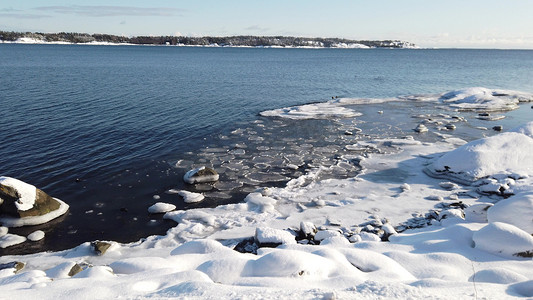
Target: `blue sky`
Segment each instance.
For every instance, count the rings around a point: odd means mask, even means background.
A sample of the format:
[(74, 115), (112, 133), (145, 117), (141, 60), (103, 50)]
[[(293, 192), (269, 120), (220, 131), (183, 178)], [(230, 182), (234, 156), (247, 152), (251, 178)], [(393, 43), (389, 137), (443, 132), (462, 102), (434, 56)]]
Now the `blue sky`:
[(129, 36), (136, 35), (180, 35), (197, 36), (210, 35), (215, 36), (238, 35), (283, 35), (317, 37), (336, 37), (354, 39), (399, 39), (409, 41), (423, 47), (502, 48), (514, 48), (533, 49), (533, 0), (448, 0), (444, 1), (424, 0), (332, 0), (328, 1), (298, 0), (243, 1), (239, 0), (177, 1), (163, 0), (145, 1), (127, 0), (107, 1), (70, 1), (2, 0), (0, 4), (0, 30), (17, 31), (106, 33)]

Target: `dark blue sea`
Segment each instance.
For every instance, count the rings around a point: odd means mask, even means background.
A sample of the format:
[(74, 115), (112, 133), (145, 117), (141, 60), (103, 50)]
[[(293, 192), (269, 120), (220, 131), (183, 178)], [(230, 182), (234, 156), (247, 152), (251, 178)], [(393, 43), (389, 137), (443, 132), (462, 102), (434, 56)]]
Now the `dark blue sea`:
[[(384, 98), (415, 94), (436, 93), (477, 86), (533, 92), (533, 51), (503, 50), (341, 49), (293, 49), (59, 45), (0, 44), (0, 176), (14, 177), (34, 185), (70, 204), (70, 213), (46, 225), (9, 230), (13, 233), (26, 234), (38, 229), (45, 231), (47, 237), (40, 242), (1, 250), (0, 254), (66, 249), (91, 240), (112, 240), (130, 242), (154, 234), (163, 234), (175, 223), (147, 213), (147, 207), (158, 201), (173, 203), (182, 209), (240, 202), (246, 194), (261, 186), (283, 186), (286, 181), (301, 175), (309, 168), (330, 164), (343, 149), (342, 143), (349, 143), (341, 131), (348, 126), (339, 120), (316, 120), (300, 122), (262, 118), (258, 115), (261, 111), (314, 102), (326, 101), (332, 97)], [(416, 112), (432, 109), (386, 103), (361, 110), (396, 110), (382, 126), (363, 116), (354, 124), (377, 136), (406, 134), (411, 125), (403, 122)], [(201, 165), (213, 165), (221, 174), (221, 182), (216, 185), (186, 186), (181, 178), (188, 169)], [(506, 128), (532, 119), (530, 105), (522, 105), (521, 109), (507, 114), (507, 118), (500, 122)], [(179, 196), (169, 193), (169, 189), (185, 189), (204, 193), (207, 199), (199, 204), (184, 204)], [(471, 128), (487, 125), (473, 119), (472, 124), (456, 131), (465, 138), (475, 138)], [(331, 177), (351, 176), (358, 171), (355, 166), (332, 171)], [(282, 168), (289, 163), (303, 167), (289, 170)]]

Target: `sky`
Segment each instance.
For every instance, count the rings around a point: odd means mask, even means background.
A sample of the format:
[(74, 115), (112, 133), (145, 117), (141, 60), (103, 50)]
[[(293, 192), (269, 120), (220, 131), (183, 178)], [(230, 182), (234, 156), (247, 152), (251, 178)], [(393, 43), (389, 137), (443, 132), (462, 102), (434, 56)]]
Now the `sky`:
[(409, 41), (421, 47), (533, 49), (533, 1), (527, 0), (333, 0), (326, 1), (308, 0), (271, 0), (267, 1), (221, 0), (176, 1), (166, 0), (140, 1), (134, 0), (97, 1), (63, 0), (1, 0), (0, 5), (0, 30), (9, 31), (103, 33), (128, 36), (151, 35), (219, 36), (240, 35), (262, 35), (266, 36), (281, 35), (311, 37), (334, 37), (361, 40), (379, 40), (388, 39)]

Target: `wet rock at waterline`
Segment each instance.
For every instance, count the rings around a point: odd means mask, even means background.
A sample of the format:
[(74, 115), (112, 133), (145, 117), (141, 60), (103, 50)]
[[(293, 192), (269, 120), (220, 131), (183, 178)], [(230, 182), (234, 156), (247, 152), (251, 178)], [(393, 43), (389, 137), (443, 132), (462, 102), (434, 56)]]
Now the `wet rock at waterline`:
[(60, 200), (52, 197), (34, 186), (13, 178), (7, 177), (0, 177), (0, 223), (8, 227), (17, 227), (29, 225), (36, 225), (45, 223), (62, 215), (68, 210), (69, 206)]
[(219, 177), (218, 173), (213, 169), (208, 167), (203, 167), (197, 168), (189, 171), (185, 174), (183, 178), (185, 182), (190, 184), (201, 183), (215, 182), (218, 181)]

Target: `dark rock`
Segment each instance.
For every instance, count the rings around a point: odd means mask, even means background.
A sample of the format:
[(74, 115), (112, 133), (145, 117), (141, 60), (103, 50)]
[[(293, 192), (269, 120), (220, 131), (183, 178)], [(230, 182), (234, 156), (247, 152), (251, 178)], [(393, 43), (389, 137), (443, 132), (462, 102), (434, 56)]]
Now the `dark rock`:
[(522, 252), (514, 254), (514, 256), (528, 258), (532, 258), (533, 256), (533, 251), (526, 251)]
[(492, 127), (493, 130), (498, 131), (502, 131), (503, 130), (503, 126), (499, 125)]
[(245, 239), (240, 242), (232, 249), (241, 253), (248, 253), (257, 254), (257, 250), (259, 249), (259, 245), (256, 242), (254, 237), (250, 237), (252, 238)]
[(77, 274), (82, 271), (83, 271), (83, 269), (79, 264), (75, 264), (71, 269), (68, 274), (68, 276), (72, 277), (73, 276)]
[(218, 181), (219, 177), (219, 175), (214, 169), (207, 167), (199, 167), (201, 168), (194, 169), (187, 172), (184, 176), (184, 181), (190, 184), (199, 183), (214, 182)]
[(24, 211), (18, 210), (15, 204), (21, 197), (18, 191), (13, 188), (9, 186), (3, 185), (0, 182), (0, 198), (3, 200), (0, 204), (0, 213), (4, 213), (12, 216), (20, 218), (36, 216), (41, 216), (49, 213), (56, 210), (60, 207), (60, 203), (58, 201), (51, 197), (40, 189), (36, 189), (36, 198), (34, 203), (33, 208)]
[(91, 242), (91, 245), (96, 254), (100, 255), (100, 256), (105, 254), (105, 252), (109, 249), (112, 244), (108, 242), (102, 241), (95, 241)]
[(457, 127), (453, 124), (449, 123), (445, 125), (445, 128), (449, 130), (455, 130), (456, 128)]
[(7, 263), (3, 264), (0, 264), (0, 270), (14, 268), (16, 273), (21, 270), (25, 267), (25, 263), (16, 261)]

